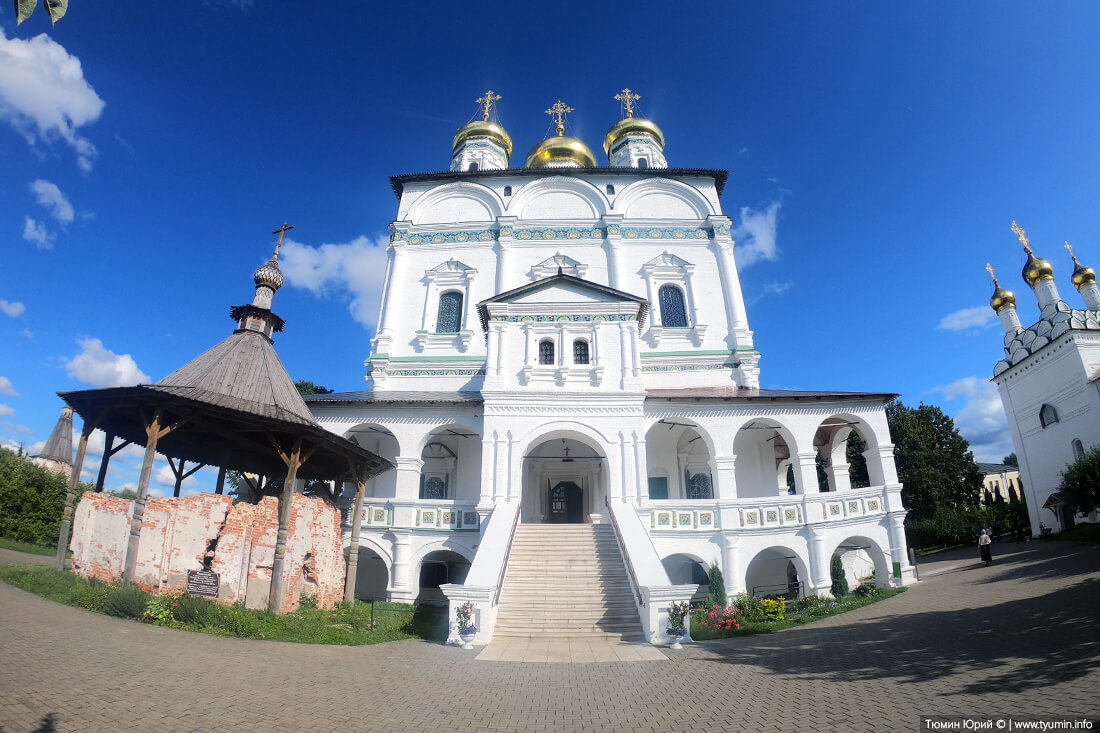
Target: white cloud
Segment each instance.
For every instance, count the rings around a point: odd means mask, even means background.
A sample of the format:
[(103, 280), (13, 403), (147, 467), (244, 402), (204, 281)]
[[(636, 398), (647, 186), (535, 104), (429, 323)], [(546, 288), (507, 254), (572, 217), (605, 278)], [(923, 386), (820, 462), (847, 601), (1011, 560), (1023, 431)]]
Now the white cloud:
[(0, 311), (13, 318), (17, 317), (26, 311), (25, 307), (23, 303), (19, 302), (9, 302), (3, 299), (0, 299)]
[(77, 339), (82, 351), (64, 364), (70, 376), (97, 387), (129, 386), (151, 382), (150, 376), (141, 371), (132, 357), (128, 354), (119, 355), (104, 348), (103, 343), (97, 338)]
[(992, 309), (986, 306), (979, 306), (970, 308), (965, 308), (949, 314), (943, 318), (937, 326), (938, 329), (958, 331), (975, 331), (990, 327), (996, 320), (996, 315)]
[(777, 238), (777, 214), (781, 205), (781, 201), (773, 201), (761, 212), (748, 207), (741, 207), (741, 223), (731, 234), (737, 243), (735, 250), (737, 266), (741, 270), (761, 260), (775, 261), (778, 257)]
[(56, 184), (42, 179), (37, 179), (29, 185), (31, 192), (35, 194), (36, 202), (48, 210), (53, 218), (63, 224), (71, 223), (76, 215), (73, 207), (65, 195)]
[(18, 396), (18, 393), (14, 390), (13, 385), (10, 379), (0, 375), (0, 394), (4, 394), (14, 396)]
[(0, 447), (8, 450), (17, 454), (22, 446), (15, 441), (6, 437), (0, 438)]
[(793, 281), (788, 280), (783, 282), (773, 281), (765, 283), (763, 289), (766, 294), (782, 295), (789, 291), (793, 286)]
[(0, 402), (0, 416), (8, 416), (14, 414), (14, 409), (7, 405)]
[(33, 243), (40, 249), (53, 249), (53, 243), (54, 235), (47, 230), (44, 224), (28, 216), (25, 220), (25, 225), (22, 235), (23, 239)]
[(949, 403), (961, 397), (963, 404), (953, 415), (955, 426), (970, 445), (977, 461), (986, 462), (1000, 462), (1003, 457), (1014, 451), (1011, 435), (999, 393), (995, 385), (981, 377), (965, 377), (945, 386), (937, 387), (933, 390), (942, 393)]
[(0, 119), (9, 123), (33, 147), (39, 139), (49, 144), (60, 138), (76, 152), (79, 167), (86, 172), (90, 170), (97, 151), (92, 142), (77, 133), (77, 129), (98, 119), (106, 104), (84, 78), (80, 60), (44, 33), (28, 40), (7, 39), (0, 27)]
[(45, 441), (37, 441), (26, 448), (26, 453), (33, 456), (35, 455), (39, 455), (45, 446)]
[(373, 243), (363, 235), (346, 244), (323, 244), (316, 248), (286, 239), (282, 248), (283, 261), (281, 267), (288, 283), (293, 286), (306, 289), (320, 297), (333, 292), (342, 297), (350, 298), (349, 310), (355, 320), (370, 328), (375, 326), (383, 281), (386, 269), (386, 240)]
[[(175, 484), (175, 476), (170, 467), (166, 464), (156, 468), (153, 475), (153, 479), (155, 483), (160, 485), (174, 488)], [(193, 475), (184, 479), (181, 485), (181, 489), (188, 489), (193, 487), (198, 483), (197, 476)]]
[[(34, 339), (34, 333), (27, 328), (23, 328), (19, 333), (29, 339)], [(4, 310), (1, 306), (0, 310)]]

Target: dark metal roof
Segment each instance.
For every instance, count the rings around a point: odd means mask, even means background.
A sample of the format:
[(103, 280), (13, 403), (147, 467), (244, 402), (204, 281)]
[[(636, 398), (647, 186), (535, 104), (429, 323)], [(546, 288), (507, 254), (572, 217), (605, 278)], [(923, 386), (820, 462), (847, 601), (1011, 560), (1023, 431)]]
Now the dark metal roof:
[(400, 199), (405, 184), (422, 181), (473, 180), (480, 178), (564, 176), (574, 177), (578, 176), (601, 175), (653, 177), (705, 177), (714, 179), (718, 196), (722, 196), (729, 172), (725, 170), (693, 168), (665, 168), (598, 167), (594, 168), (510, 168), (498, 170), (460, 171), (444, 171), (425, 173), (394, 175), (389, 179), (396, 196)]
[(479, 404), (484, 402), (480, 392), (449, 392), (427, 391), (418, 392), (406, 391), (376, 391), (369, 390), (363, 391), (309, 395), (304, 398), (306, 403), (310, 405), (321, 406), (327, 404), (346, 404), (364, 402), (379, 404), (394, 403), (470, 403)]
[(560, 283), (571, 284), (589, 290), (611, 296), (617, 299), (635, 302), (640, 306), (638, 317), (639, 328), (643, 326), (649, 307), (649, 303), (647, 299), (587, 280), (559, 272), (558, 274), (528, 283), (496, 295), (480, 302), (477, 307), (484, 331), (488, 329), (488, 317), (487, 304), (505, 301), (518, 296)]
[(73, 462), (72, 431), (73, 427), (71, 407), (65, 406), (42, 450), (36, 457), (58, 461), (71, 466)]
[(717, 400), (743, 402), (784, 401), (799, 401), (865, 400), (872, 399), (887, 404), (900, 396), (899, 394), (828, 391), (810, 391), (763, 389), (751, 389), (732, 387), (705, 388), (651, 389), (646, 391), (646, 400), (660, 400), (673, 401), (692, 400), (696, 401), (709, 400)]
[(983, 463), (979, 462), (977, 465), (980, 473), (983, 475), (1002, 473), (1018, 472), (1019, 468), (1010, 464), (988, 463)]

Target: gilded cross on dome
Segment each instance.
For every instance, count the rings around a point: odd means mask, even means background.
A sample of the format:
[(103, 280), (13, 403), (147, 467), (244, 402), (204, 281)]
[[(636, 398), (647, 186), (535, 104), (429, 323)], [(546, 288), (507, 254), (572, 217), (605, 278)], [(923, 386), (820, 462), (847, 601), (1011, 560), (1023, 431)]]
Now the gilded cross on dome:
[(546, 114), (551, 115), (556, 123), (556, 131), (559, 136), (563, 136), (564, 132), (564, 126), (565, 116), (574, 110), (559, 99), (555, 104), (545, 111)]
[(488, 90), (483, 97), (480, 97), (475, 101), (482, 106), (483, 121), (488, 121), (495, 102), (500, 100), (502, 97), (491, 90)]
[(1073, 252), (1073, 248), (1068, 241), (1064, 241), (1064, 246), (1070, 254), (1072, 259), (1075, 264), (1078, 264), (1077, 258)]
[(283, 238), (285, 232), (291, 229), (295, 228), (294, 225), (290, 225), (284, 222), (284, 224), (279, 228), (273, 231), (274, 234), (278, 234), (279, 236), (276, 246), (275, 252), (277, 256), (277, 254), (281, 246)]
[(1018, 237), (1025, 250), (1028, 254), (1032, 254), (1032, 249), (1030, 248), (1029, 241), (1024, 230), (1018, 226), (1014, 219), (1011, 226), (1012, 230)]
[(633, 117), (634, 113), (634, 103), (641, 98), (640, 95), (634, 93), (628, 88), (624, 88), (621, 93), (614, 96), (616, 100), (620, 101), (626, 117)]
[(986, 269), (991, 276), (995, 284), (997, 284), (997, 280), (994, 269), (991, 264), (987, 262)]

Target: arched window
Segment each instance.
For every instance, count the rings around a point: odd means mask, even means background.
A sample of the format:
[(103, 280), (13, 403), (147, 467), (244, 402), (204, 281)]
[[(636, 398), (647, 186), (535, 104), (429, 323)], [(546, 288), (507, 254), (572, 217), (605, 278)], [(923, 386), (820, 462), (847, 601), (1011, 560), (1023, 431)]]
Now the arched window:
[(1054, 407), (1048, 404), (1043, 404), (1040, 410), (1040, 418), (1041, 426), (1045, 428), (1059, 421), (1057, 413)]
[(436, 333), (456, 333), (460, 330), (461, 322), (463, 295), (456, 291), (448, 291), (440, 294)]
[(475, 162), (470, 162), (468, 170), (471, 171), (478, 171), (479, 169), (479, 163)]
[(637, 163), (637, 167), (641, 169), (648, 169), (648, 160), (645, 158), (639, 158)]
[(1072, 441), (1072, 445), (1074, 460), (1078, 460), (1083, 456), (1084, 452), (1083, 444), (1080, 439), (1075, 439)]
[(539, 343), (539, 365), (555, 365), (555, 349), (554, 342), (550, 340), (544, 340)]
[(668, 328), (687, 327), (688, 325), (683, 293), (679, 288), (673, 285), (667, 284), (660, 287), (658, 297), (662, 326)]
[(615, 193), (615, 189), (613, 184), (607, 184), (606, 187), (606, 193), (609, 195), (614, 195)]
[(420, 498), (425, 499), (446, 499), (446, 485), (443, 479), (439, 477), (431, 477), (426, 479), (423, 485)]
[(589, 346), (587, 341), (583, 339), (576, 339), (573, 344), (573, 360), (574, 364), (583, 365), (587, 365), (590, 363), (589, 358)]
[(688, 499), (713, 499), (711, 480), (709, 475), (704, 473), (697, 473), (690, 477), (688, 485), (687, 496)]

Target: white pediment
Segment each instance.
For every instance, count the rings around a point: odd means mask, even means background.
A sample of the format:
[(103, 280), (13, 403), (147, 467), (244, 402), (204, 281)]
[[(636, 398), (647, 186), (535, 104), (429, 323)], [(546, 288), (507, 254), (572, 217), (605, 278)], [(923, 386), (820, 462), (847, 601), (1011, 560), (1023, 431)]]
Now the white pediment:
[(453, 259), (442, 263), (431, 269), (430, 272), (443, 273), (462, 273), (473, 270), (475, 269), (459, 261)]
[(588, 267), (572, 258), (559, 252), (553, 256), (532, 267), (531, 272), (535, 280), (547, 278), (560, 273), (576, 277), (583, 278), (587, 271)]
[(517, 305), (542, 303), (578, 304), (601, 303), (615, 303), (624, 302), (625, 298), (617, 297), (611, 292), (601, 292), (570, 283), (554, 283), (541, 288), (520, 294), (512, 298), (506, 299), (508, 303)]
[(666, 251), (646, 263), (646, 267), (667, 267), (684, 268), (690, 266), (690, 263), (677, 256)]

